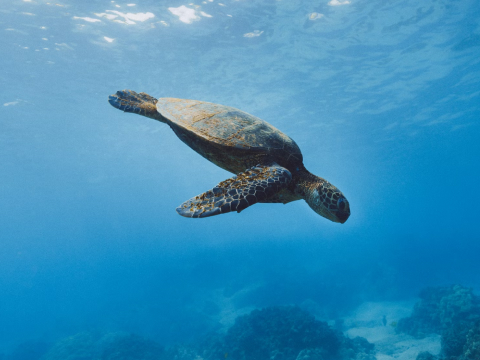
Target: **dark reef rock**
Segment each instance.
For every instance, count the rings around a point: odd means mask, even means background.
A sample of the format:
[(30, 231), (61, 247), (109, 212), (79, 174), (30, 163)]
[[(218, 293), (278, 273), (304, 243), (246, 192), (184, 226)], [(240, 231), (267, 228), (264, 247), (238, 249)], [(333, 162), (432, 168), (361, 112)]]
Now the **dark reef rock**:
[(470, 327), (463, 322), (456, 324), (451, 327), (446, 329), (442, 332), (441, 343), (442, 349), (442, 353), (448, 358), (453, 357), (455, 358), (463, 354), (463, 350), (467, 340), (467, 334), (469, 333)]
[(341, 359), (371, 360), (377, 359), (374, 357), (375, 352), (375, 345), (368, 342), (365, 338), (361, 337), (356, 337), (352, 339), (347, 338), (342, 335), (342, 344), (340, 352), (342, 354)]
[(154, 342), (135, 335), (120, 333), (109, 333), (101, 337), (95, 335), (87, 332), (83, 332), (61, 340), (54, 345), (42, 358), (42, 360), (154, 360), (161, 359), (164, 354), (164, 349)]
[(217, 342), (214, 347), (204, 351), (203, 358), (211, 360), (218, 360), (227, 358), (233, 360), (304, 360), (309, 359), (313, 360), (348, 359), (374, 359), (374, 346), (362, 338), (348, 339), (341, 333), (330, 328), (327, 323), (316, 320), (313, 315), (297, 307), (291, 306), (273, 307), (253, 311), (249, 314), (237, 318), (235, 323), (227, 332), (223, 340)]
[(100, 343), (100, 355), (99, 359), (104, 360), (158, 360), (164, 353), (164, 349), (156, 343), (152, 341), (133, 334), (117, 334), (110, 334), (103, 337)]
[[(196, 347), (178, 345), (171, 348), (167, 349), (163, 357), (160, 357), (159, 360), (200, 360), (207, 359), (199, 355), (201, 351)], [(228, 356), (223, 358), (224, 360), (229, 357)]]
[(333, 356), (339, 352), (340, 342), (334, 331), (330, 329), (326, 323), (318, 321), (311, 315), (296, 307), (276, 307), (259, 310), (254, 310), (251, 314), (237, 318), (235, 324), (229, 329), (225, 338), (225, 346), (232, 359), (269, 359), (273, 357), (277, 359), (295, 359), (301, 350), (317, 348), (322, 349), (327, 356)]
[(480, 318), (470, 327), (465, 327), (462, 325), (457, 326), (445, 332), (442, 336), (442, 352), (445, 357), (440, 360), (480, 360)]
[(57, 342), (42, 358), (42, 360), (89, 360), (94, 359), (96, 354), (95, 337), (91, 334), (87, 332), (83, 332), (63, 339)]
[(437, 360), (437, 357), (426, 351), (419, 353), (417, 357), (416, 356), (416, 360)]
[(466, 337), (466, 342), (464, 346), (463, 359), (461, 360), (476, 360), (480, 359), (480, 321), (479, 319), (469, 331)]
[(238, 318), (235, 325), (230, 328), (225, 339), (225, 344), (231, 351), (233, 359), (262, 359), (274, 357), (280, 359), (295, 359), (299, 352), (304, 349), (320, 348), (327, 355), (332, 356), (338, 352), (340, 345), (340, 341), (326, 323), (316, 321), (314, 317), (296, 307), (285, 307), (281, 308), (270, 308), (254, 311), (249, 315)]
[(396, 331), (399, 333), (406, 333), (418, 338), (421, 338), (431, 333), (441, 334), (445, 330), (450, 329), (457, 324), (464, 324), (471, 325), (474, 320), (480, 317), (480, 298), (474, 295), (472, 289), (463, 287), (459, 285), (455, 285), (448, 287), (442, 287), (428, 288), (422, 291), (420, 295), (421, 300), (416, 303), (411, 317), (400, 319)]

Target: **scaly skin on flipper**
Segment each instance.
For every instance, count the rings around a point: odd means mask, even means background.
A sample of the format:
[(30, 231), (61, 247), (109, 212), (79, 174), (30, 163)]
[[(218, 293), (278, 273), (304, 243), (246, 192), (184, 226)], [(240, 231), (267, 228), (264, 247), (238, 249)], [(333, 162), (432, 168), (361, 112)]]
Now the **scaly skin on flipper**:
[(280, 190), (286, 188), (290, 182), (292, 177), (290, 172), (286, 169), (275, 164), (269, 166), (265, 166), (259, 165), (222, 182), (212, 189), (185, 202), (176, 209), (179, 214), (186, 217), (208, 217), (234, 211), (240, 212), (244, 209), (275, 194)]
[(158, 100), (155, 98), (145, 93), (137, 93), (133, 91), (129, 90), (124, 90), (122, 91), (117, 91), (117, 93), (113, 95), (109, 96), (109, 103), (116, 108), (125, 112), (135, 113), (141, 115), (155, 119), (164, 122), (164, 118), (158, 113), (156, 105)]

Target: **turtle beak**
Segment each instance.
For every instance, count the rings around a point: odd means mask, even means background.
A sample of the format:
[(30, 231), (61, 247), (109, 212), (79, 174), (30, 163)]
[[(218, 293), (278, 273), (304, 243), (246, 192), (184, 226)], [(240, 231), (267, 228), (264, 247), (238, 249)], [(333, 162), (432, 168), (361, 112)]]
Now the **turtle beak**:
[(335, 214), (338, 220), (338, 222), (342, 223), (342, 224), (346, 222), (350, 215), (350, 211), (339, 211)]
[(341, 196), (343, 197), (340, 197), (337, 204), (339, 209), (338, 210), (335, 214), (335, 215), (338, 220), (338, 222), (342, 223), (342, 224), (346, 222), (350, 215), (350, 209), (349, 204), (345, 197)]

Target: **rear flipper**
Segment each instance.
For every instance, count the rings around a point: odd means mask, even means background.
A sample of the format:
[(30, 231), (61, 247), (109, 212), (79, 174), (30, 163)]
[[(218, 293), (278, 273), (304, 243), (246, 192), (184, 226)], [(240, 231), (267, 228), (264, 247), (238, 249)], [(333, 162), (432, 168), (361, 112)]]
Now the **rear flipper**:
[(185, 202), (176, 209), (177, 213), (183, 216), (196, 218), (201, 217), (207, 217), (234, 211), (240, 212), (244, 209), (275, 194), (288, 186), (292, 177), (290, 172), (286, 169), (276, 164), (269, 166), (265, 166), (259, 165), (222, 182), (212, 189)]
[(121, 91), (117, 91), (117, 93), (109, 96), (109, 103), (116, 108), (125, 112), (135, 113), (141, 115), (158, 120), (164, 122), (165, 120), (158, 112), (156, 107), (157, 99), (145, 93), (137, 93), (131, 90), (125, 90)]

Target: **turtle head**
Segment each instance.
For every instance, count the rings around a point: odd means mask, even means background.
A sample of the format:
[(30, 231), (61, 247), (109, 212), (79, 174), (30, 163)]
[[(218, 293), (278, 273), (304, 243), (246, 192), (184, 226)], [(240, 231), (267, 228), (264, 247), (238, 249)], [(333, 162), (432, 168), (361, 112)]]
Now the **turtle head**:
[(344, 224), (350, 215), (350, 210), (349, 203), (341, 191), (324, 179), (317, 177), (317, 181), (310, 183), (308, 187), (306, 188), (304, 197), (309, 206), (318, 214), (332, 221)]

